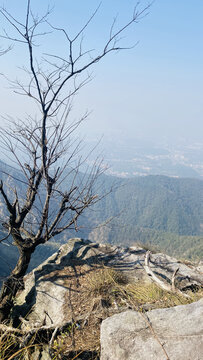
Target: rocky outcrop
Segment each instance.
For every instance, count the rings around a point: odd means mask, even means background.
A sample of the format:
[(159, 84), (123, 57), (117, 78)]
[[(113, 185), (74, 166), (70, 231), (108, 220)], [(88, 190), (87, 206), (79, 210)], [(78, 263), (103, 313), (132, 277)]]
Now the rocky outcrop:
[(164, 309), (158, 309), (143, 313), (132, 311), (127, 311), (113, 316), (103, 321), (101, 328), (101, 360), (155, 360), (162, 360), (166, 359), (175, 360), (198, 360), (202, 359), (203, 349), (203, 298), (195, 303)]
[[(71, 290), (71, 270), (75, 278), (79, 279), (82, 273), (93, 271), (96, 266), (102, 266), (107, 265), (123, 272), (129, 278), (134, 281), (142, 280), (146, 282), (151, 281), (144, 268), (144, 263), (146, 251), (140, 247), (123, 248), (115, 246), (93, 243), (87, 240), (77, 238), (69, 240), (67, 244), (63, 245), (58, 251), (46, 261), (24, 277), (24, 290), (17, 296), (14, 309), (12, 315), (14, 325), (18, 323), (19, 317), (22, 322), (21, 327), (31, 329), (43, 326), (55, 328), (60, 327), (71, 321), (70, 311), (67, 310), (68, 306), (68, 297)], [(163, 254), (153, 254), (151, 257), (151, 266), (155, 274), (169, 283), (174, 272), (178, 267), (179, 269), (176, 281), (180, 290), (182, 290), (202, 285), (202, 274), (194, 267), (180, 263), (175, 259)], [(79, 267), (80, 273), (78, 271)]]

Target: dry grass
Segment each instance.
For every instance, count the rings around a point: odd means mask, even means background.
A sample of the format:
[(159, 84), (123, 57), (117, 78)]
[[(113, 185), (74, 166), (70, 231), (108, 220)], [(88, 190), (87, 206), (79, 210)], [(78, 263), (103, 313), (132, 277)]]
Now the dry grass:
[(115, 269), (102, 267), (102, 268), (93, 273), (91, 273), (88, 277), (88, 286), (89, 292), (94, 294), (95, 295), (103, 295), (110, 292), (118, 285), (124, 285), (128, 283), (128, 280), (126, 276), (122, 272), (114, 270)]
[(127, 278), (123, 273), (107, 267), (99, 266), (93, 270), (89, 269), (85, 272), (77, 267), (78, 281), (71, 283), (71, 289), (69, 298), (66, 305), (67, 309), (72, 307), (73, 320), (82, 316), (82, 320), (74, 323), (72, 328), (65, 333), (57, 337), (54, 344), (56, 359), (77, 359), (77, 354), (80, 359), (94, 360), (99, 359), (100, 339), (100, 323), (107, 317), (130, 308), (140, 311), (145, 311), (157, 308), (169, 307), (187, 303), (200, 299), (203, 295), (203, 290), (200, 290), (196, 293), (191, 293), (192, 300), (189, 300), (182, 296), (167, 292), (161, 289), (153, 283), (148, 284), (144, 284), (140, 282), (136, 283), (129, 282)]
[[(102, 320), (114, 314), (125, 310), (129, 308), (142, 312), (157, 308), (169, 307), (197, 300), (203, 296), (203, 288), (195, 293), (190, 293), (192, 300), (189, 300), (182, 296), (167, 292), (159, 288), (153, 283), (145, 284), (140, 282), (134, 283), (127, 279), (126, 275), (119, 271), (99, 265), (92, 267), (87, 265), (71, 267), (62, 270), (60, 275), (65, 275), (66, 281), (64, 285), (69, 288), (66, 301), (64, 305), (64, 310), (73, 322), (63, 332), (56, 337), (52, 345), (52, 359), (68, 359), (99, 360), (100, 356), (100, 327)], [(13, 359), (25, 359), (24, 355), (29, 349), (20, 350), (19, 354), (14, 356), (15, 351), (19, 350), (17, 339), (13, 336), (5, 336), (0, 339), (0, 359), (4, 360)], [(33, 341), (26, 347), (33, 346)], [(57, 275), (53, 273), (53, 278)]]
[(203, 289), (199, 289), (199, 290), (195, 292), (189, 291), (190, 299), (187, 298), (179, 294), (168, 292), (164, 290), (159, 287), (154, 283), (147, 283), (139, 282), (135, 283), (131, 281), (128, 281), (127, 277), (121, 272), (115, 270), (111, 268), (103, 268), (96, 272), (91, 276), (89, 278), (89, 290), (95, 294), (99, 294), (109, 298), (109, 303), (117, 301), (117, 305), (124, 303), (129, 303), (129, 305), (135, 308), (140, 309), (144, 307), (146, 310), (150, 310), (154, 308), (163, 308), (186, 304), (196, 301), (203, 297)]
[(198, 292), (194, 293), (190, 292), (191, 300), (181, 295), (166, 291), (158, 287), (156, 284), (152, 283), (148, 284), (138, 283), (136, 284), (130, 284), (127, 286), (126, 293), (131, 302), (140, 309), (150, 310), (156, 308), (163, 308), (186, 304), (199, 300), (203, 295), (203, 290), (200, 289)]
[(0, 359), (6, 359), (6, 355), (7, 357), (7, 358), (13, 354), (13, 351), (15, 351), (16, 345), (16, 337), (12, 335), (3, 333), (1, 333), (0, 340)]
[(29, 360), (30, 358), (30, 351), (31, 351), (37, 347), (40, 347), (40, 345), (35, 343), (35, 337), (31, 337), (28, 344), (24, 346), (23, 347), (22, 338), (13, 334), (9, 333), (2, 332), (0, 336), (0, 359), (3, 360), (10, 360), (14, 359), (15, 360), (21, 360), (25, 359)]

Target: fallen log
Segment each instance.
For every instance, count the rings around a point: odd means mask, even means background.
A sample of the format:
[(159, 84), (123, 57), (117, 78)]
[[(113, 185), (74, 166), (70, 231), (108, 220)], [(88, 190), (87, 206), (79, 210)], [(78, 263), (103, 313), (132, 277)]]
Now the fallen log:
[(149, 251), (147, 251), (145, 257), (145, 263), (144, 268), (146, 272), (153, 280), (159, 287), (166, 291), (175, 293), (183, 296), (189, 299), (192, 298), (187, 294), (183, 293), (182, 291), (175, 287), (175, 275), (176, 277), (178, 270), (179, 272), (179, 268), (176, 269), (172, 275), (171, 284), (166, 283), (157, 276), (152, 270), (150, 266), (150, 256), (151, 252)]

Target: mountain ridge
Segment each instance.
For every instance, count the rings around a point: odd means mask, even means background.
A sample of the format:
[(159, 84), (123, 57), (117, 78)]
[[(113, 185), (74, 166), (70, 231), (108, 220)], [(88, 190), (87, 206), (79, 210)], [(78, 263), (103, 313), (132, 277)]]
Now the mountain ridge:
[[(173, 178), (162, 175), (152, 175), (127, 179), (118, 179), (114, 177), (106, 175), (102, 175), (98, 180), (98, 191), (104, 194), (108, 192), (112, 185), (114, 189), (91, 209), (87, 209), (86, 213), (79, 219), (79, 230), (78, 235), (84, 238), (88, 238), (93, 241), (104, 242), (126, 246), (139, 242), (149, 246), (159, 247), (161, 251), (165, 251), (170, 255), (175, 255), (183, 258), (194, 259), (203, 257), (203, 181), (199, 179), (183, 178)], [(33, 258), (30, 269), (36, 266), (55, 251), (58, 246), (66, 242), (66, 241), (75, 234), (69, 230), (67, 233), (37, 250)], [(23, 191), (23, 176), (20, 171), (0, 161), (0, 177), (4, 182), (8, 182), (10, 186), (19, 188)], [(0, 256), (3, 260), (0, 270), (0, 276), (6, 275), (11, 266), (15, 263), (17, 256), (17, 252), (14, 246), (6, 246), (0, 243)], [(3, 204), (3, 200), (0, 197), (0, 212), (2, 221), (7, 212)], [(11, 171), (11, 176), (6, 175)], [(9, 266), (5, 265), (7, 262)], [(5, 267), (8, 268), (6, 272)]]

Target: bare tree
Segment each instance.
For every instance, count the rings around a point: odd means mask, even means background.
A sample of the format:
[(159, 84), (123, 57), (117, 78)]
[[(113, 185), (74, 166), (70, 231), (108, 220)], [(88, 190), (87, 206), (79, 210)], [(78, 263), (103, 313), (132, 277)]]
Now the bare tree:
[[(1, 146), (10, 158), (14, 159), (16, 166), (21, 170), (22, 176), (20, 180), (24, 187), (23, 193), (17, 188), (6, 189), (6, 184), (1, 180), (0, 185), (0, 193), (7, 209), (8, 217), (4, 219), (3, 226), (7, 233), (3, 241), (10, 235), (19, 252), (19, 258), (15, 267), (3, 285), (0, 297), (0, 321), (7, 318), (12, 307), (14, 298), (17, 292), (23, 285), (23, 279), (29, 264), (32, 255), (38, 245), (45, 243), (73, 226), (77, 231), (77, 220), (84, 210), (98, 201), (99, 197), (95, 192), (95, 182), (102, 171), (101, 164), (96, 161), (91, 169), (84, 174), (80, 173), (81, 165), (86, 161), (81, 157), (80, 143), (75, 141), (72, 136), (87, 114), (76, 122), (69, 122), (73, 96), (91, 79), (86, 71), (108, 54), (126, 48), (119, 45), (121, 34), (129, 27), (140, 20), (146, 13), (149, 6), (141, 10), (136, 6), (131, 19), (116, 31), (115, 20), (110, 28), (109, 37), (101, 51), (97, 54), (89, 50), (84, 50), (82, 45), (83, 33), (99, 9), (95, 11), (86, 23), (72, 39), (65, 29), (54, 26), (48, 22), (50, 10), (40, 17), (34, 15), (31, 9), (31, 1), (28, 0), (24, 24), (4, 8), (0, 8), (0, 13), (11, 29), (12, 33), (5, 31), (1, 34), (1, 38), (25, 45), (28, 52), (28, 68), (23, 68), (29, 80), (24, 85), (23, 81), (13, 81), (14, 90), (20, 95), (24, 95), (32, 99), (37, 106), (38, 116), (29, 115), (25, 120), (7, 119), (8, 126), (1, 129)], [(68, 53), (65, 58), (59, 54), (44, 54), (40, 60), (35, 58), (36, 41), (38, 37), (46, 36), (49, 32), (60, 33), (64, 36), (64, 45)]]

